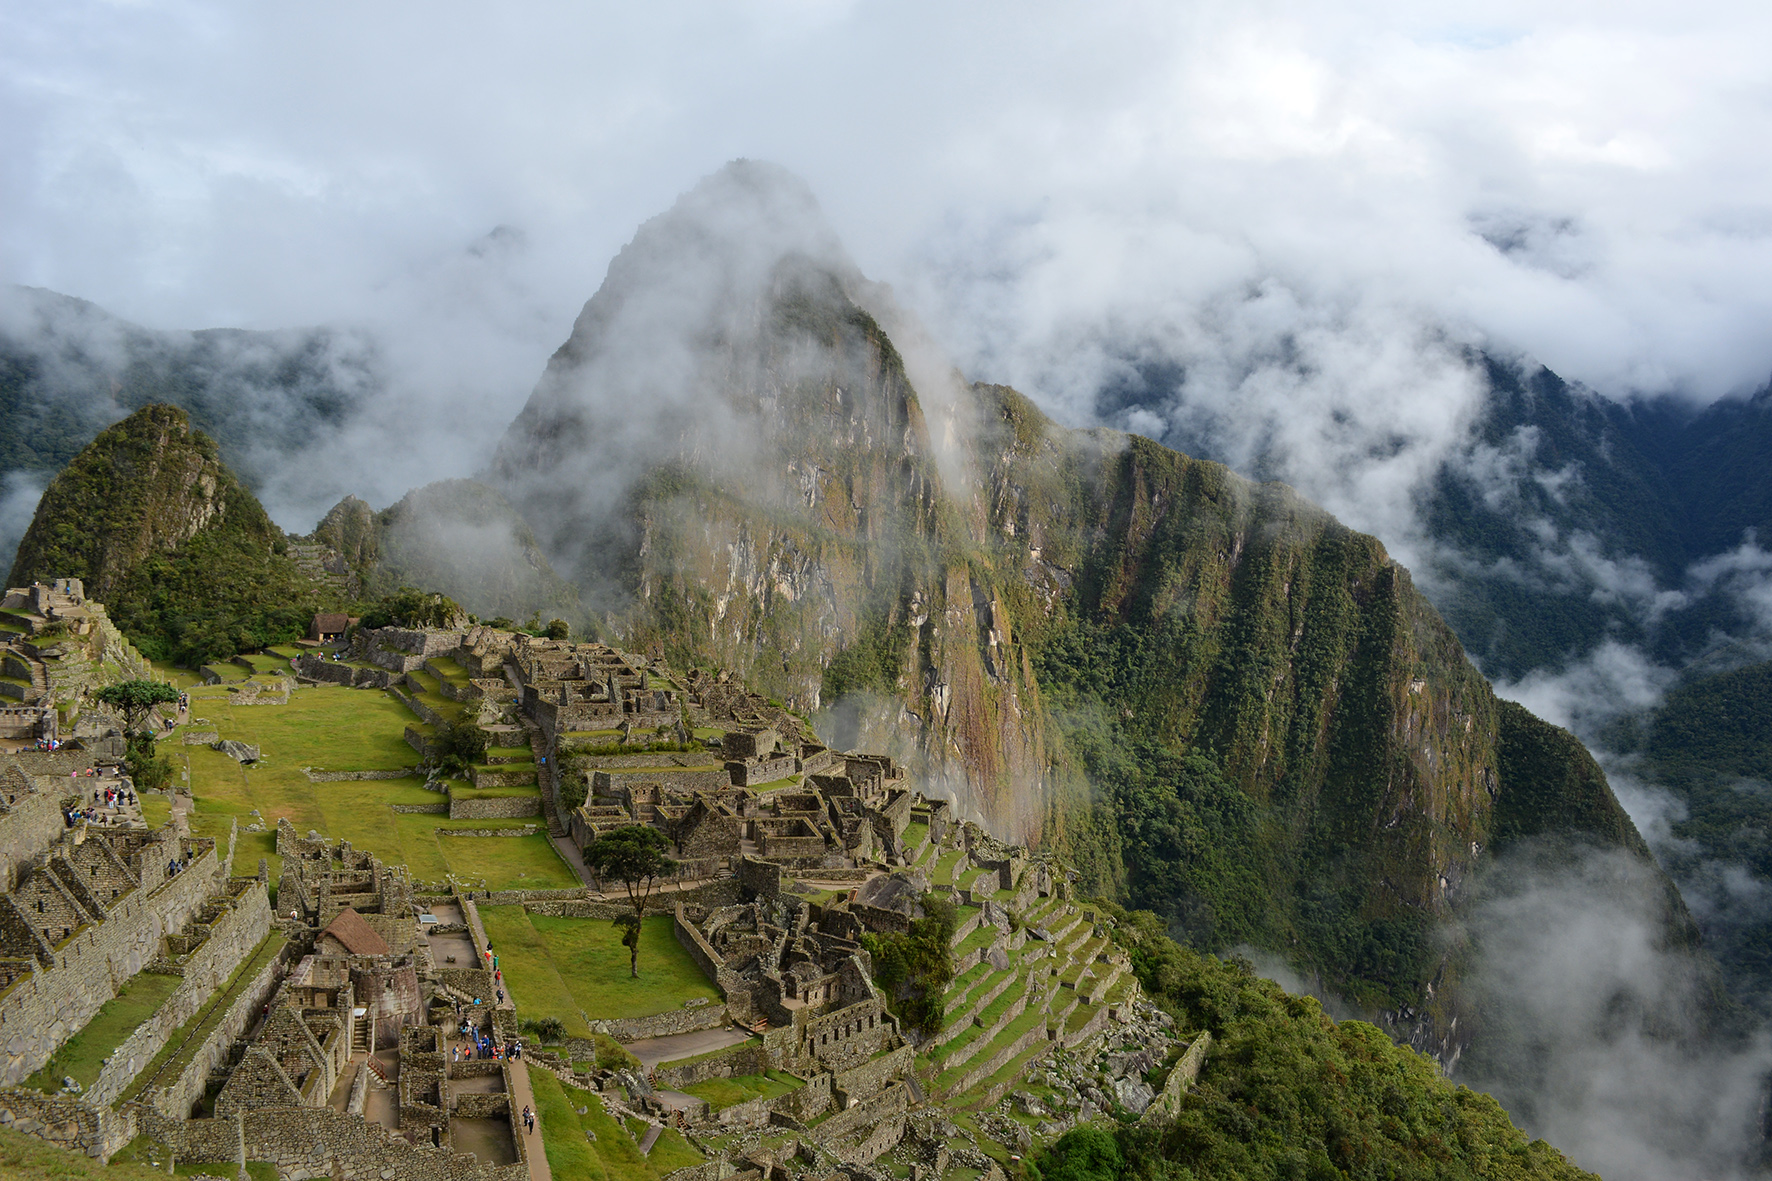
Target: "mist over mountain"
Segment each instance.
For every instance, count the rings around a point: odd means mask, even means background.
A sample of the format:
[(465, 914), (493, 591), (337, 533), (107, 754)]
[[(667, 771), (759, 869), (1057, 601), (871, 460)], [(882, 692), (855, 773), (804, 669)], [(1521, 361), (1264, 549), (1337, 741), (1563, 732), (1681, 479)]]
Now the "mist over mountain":
[[(1740, 844), (1673, 860), (1665, 811), (1646, 808), (1622, 739), (1592, 758), (1573, 737), (1496, 695), (1478, 671), (1591, 742), (1622, 716), (1653, 705), (1686, 665), (1726, 667), (1752, 656), (1765, 633), (1757, 535), (1768, 485), (1753, 459), (1765, 398), (1689, 411), (1672, 402), (1613, 404), (1538, 368), (1437, 341), (1391, 361), (1394, 401), (1304, 396), (1321, 341), (1265, 358), (1243, 384), (1199, 381), (1199, 366), (1147, 353), (1101, 389), (1095, 416), (1154, 435), (1064, 428), (1018, 391), (962, 377), (889, 290), (861, 274), (801, 181), (773, 165), (740, 161), (707, 179), (635, 233), (495, 448), (496, 406), (464, 426), (485, 466), (478, 479), (431, 482), (380, 511), (348, 497), (290, 552), (362, 594), (411, 583), (446, 592), (483, 616), (563, 613), (620, 645), (738, 672), (815, 721), (831, 742), (893, 751), (1002, 833), (1054, 843), (1083, 865), (1089, 887), (1159, 912), (1177, 935), (1208, 949), (1257, 949), (1505, 1099), (1515, 1114), (1582, 1158), (1631, 1177), (1684, 1160), (1726, 1174), (1751, 1156), (1766, 1051), (1718, 982), (1741, 994), (1755, 936), (1718, 943), (1732, 959), (1720, 978), (1698, 937), (1723, 912), (1706, 893), (1695, 922), (1650, 855), (1651, 843), (1687, 889), (1724, 879)], [(383, 452), (442, 477), (470, 474), (424, 461), (367, 360), (355, 400), (297, 364), (260, 388), (234, 369), (176, 354), (138, 372), (207, 374), (167, 388), (216, 414), (268, 486), (330, 497), (353, 490), (348, 457)], [(18, 370), (100, 424), (117, 401), (93, 363), (55, 385), (41, 359)], [(1672, 1089), (1687, 1102), (1650, 1159), (1634, 1134)], [(252, 445), (251, 415), (281, 399), (291, 421)], [(1572, 1080), (1617, 1072), (1658, 1086), (1583, 1087)], [(1317, 496), (1382, 535), (1362, 536), (1309, 502)], [(14, 352), (47, 358), (59, 329)], [(1614, 918), (1589, 930), (1601, 897)]]
[(375, 345), (364, 335), (329, 329), (258, 332), (230, 329), (183, 332), (153, 331), (131, 324), (88, 302), (37, 288), (0, 289), (0, 541), (0, 555), (9, 563), (44, 484), (103, 428), (150, 402), (169, 403), (185, 409), (195, 425), (216, 440), (228, 465), (253, 488), (286, 474), (300, 452), (332, 442), (356, 409), (380, 384)]
[[(903, 315), (841, 252), (801, 182), (767, 165), (740, 162), (704, 181), (624, 248), (502, 443), (488, 477), (521, 508), (555, 561), (589, 593), (608, 635), (680, 661), (737, 668), (794, 707), (813, 711), (832, 741), (889, 747), (999, 829), (1056, 842), (1084, 866), (1090, 885), (1163, 913), (1176, 931), (1206, 947), (1252, 946), (1279, 953), (1393, 1031), (1463, 1067), (1569, 1146), (1638, 1176), (1626, 1129), (1664, 1098), (1645, 1088), (1569, 1089), (1561, 1062), (1606, 1071), (1650, 1064), (1695, 1097), (1654, 1158), (1731, 1171), (1751, 1156), (1759, 1091), (1738, 1089), (1769, 1061), (1727, 998), (1683, 904), (1580, 742), (1491, 693), (1447, 628), (1387, 552), (1292, 495), (1118, 432), (1069, 432), (1009, 388), (967, 384), (928, 347), (898, 351)], [(1527, 453), (1507, 485), (1519, 499), (1562, 470), (1567, 529), (1612, 527), (1618, 554), (1680, 529), (1632, 515), (1657, 500), (1654, 472), (1597, 470), (1598, 493), (1575, 495), (1581, 458), (1616, 456), (1615, 420), (1557, 381), (1459, 355), (1459, 386), (1474, 393), (1464, 449), (1412, 467), (1398, 521), (1432, 522), (1496, 443), (1550, 437), (1557, 446)], [(1563, 964), (1558, 990), (1508, 992), (1578, 922), (1599, 887), (1642, 934), (1624, 969), (1594, 976), (1605, 959)], [(1475, 581), (1465, 619), (1531, 617), (1498, 579)], [(1459, 552), (1425, 525), (1402, 534), (1429, 555)], [(1565, 641), (1506, 636), (1525, 661)], [(1485, 520), (1523, 524), (1519, 510), (1484, 501)], [(1580, 598), (1586, 586), (1546, 583), (1536, 594)], [(1497, 551), (1538, 536), (1528, 519)]]

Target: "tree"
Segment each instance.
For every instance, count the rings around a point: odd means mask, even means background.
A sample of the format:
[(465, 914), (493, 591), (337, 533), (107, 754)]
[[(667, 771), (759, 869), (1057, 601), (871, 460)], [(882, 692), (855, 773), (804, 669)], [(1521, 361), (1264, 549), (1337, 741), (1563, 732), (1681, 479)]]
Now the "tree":
[(447, 776), (466, 776), (472, 766), (483, 759), (489, 743), (489, 735), (475, 723), (466, 719), (444, 722), (436, 727), (434, 740), (431, 746), (431, 760), (436, 770)]
[(460, 626), (467, 614), (451, 599), (439, 593), (425, 591), (411, 587), (401, 587), (395, 593), (385, 596), (361, 616), (361, 626), (371, 629), (393, 626), (409, 628), (447, 628)]
[(563, 641), (570, 637), (570, 625), (565, 621), (557, 618), (549, 620), (546, 626), (546, 637), (552, 640)]
[(178, 701), (179, 693), (172, 686), (163, 682), (137, 679), (122, 682), (99, 689), (95, 695), (97, 701), (121, 712), (124, 716), (126, 733), (133, 734), (141, 731), (151, 710), (157, 705)]
[(912, 921), (907, 932), (886, 932), (862, 935), (861, 941), (872, 957), (874, 980), (887, 995), (892, 1011), (908, 1026), (930, 1036), (940, 1030), (944, 1017), (943, 995), (954, 977), (951, 947), (957, 916), (952, 902), (928, 892), (920, 899), (925, 915)]
[(622, 943), (630, 950), (630, 972), (637, 979), (637, 960), (640, 930), (646, 902), (658, 879), (675, 870), (678, 864), (666, 855), (667, 841), (663, 834), (649, 827), (632, 825), (613, 830), (599, 837), (583, 851), (586, 864), (598, 878), (613, 878), (623, 882), (634, 909), (634, 915), (617, 920), (617, 925), (624, 928)]

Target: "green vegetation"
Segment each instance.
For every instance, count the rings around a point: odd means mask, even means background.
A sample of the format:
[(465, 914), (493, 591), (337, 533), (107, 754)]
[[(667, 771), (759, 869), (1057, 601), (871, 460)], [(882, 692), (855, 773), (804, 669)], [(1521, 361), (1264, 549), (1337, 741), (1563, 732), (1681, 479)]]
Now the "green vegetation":
[(93, 694), (95, 700), (121, 712), (125, 721), (125, 733), (133, 735), (142, 729), (150, 712), (158, 705), (174, 703), (179, 699), (179, 691), (171, 685), (155, 680), (134, 679), (103, 686)]
[(623, 883), (634, 910), (633, 916), (616, 920), (623, 932), (622, 944), (630, 950), (630, 976), (638, 978), (637, 967), (645, 905), (658, 880), (675, 869), (678, 864), (666, 855), (667, 839), (657, 830), (643, 825), (629, 825), (601, 835), (583, 850), (586, 867), (600, 879), (612, 878)]
[(944, 996), (954, 976), (949, 944), (957, 928), (955, 907), (945, 899), (933, 894), (923, 895), (924, 917), (914, 920), (906, 933), (863, 934), (862, 940), (873, 960), (875, 982), (886, 992), (892, 1012), (908, 1026), (928, 1034), (939, 1030), (944, 1020)]
[(804, 1084), (802, 1080), (780, 1071), (771, 1071), (764, 1075), (734, 1076), (727, 1078), (717, 1078), (686, 1085), (683, 1089), (684, 1093), (703, 1099), (716, 1111), (759, 1098), (773, 1098), (789, 1093)]
[[(544, 835), (471, 839), (438, 835), (453, 830), (522, 826), (522, 821), (449, 820), (439, 815), (392, 813), (392, 805), (443, 804), (448, 797), (425, 789), (419, 777), (313, 783), (302, 770), (377, 771), (411, 767), (420, 760), (402, 734), (419, 719), (391, 694), (333, 686), (299, 686), (283, 706), (237, 705), (222, 686), (191, 689), (191, 723), (162, 742), (161, 750), (170, 753), (176, 778), (188, 771), (197, 809), (191, 820), (196, 834), (226, 839), (230, 821), (238, 819), (243, 830), (256, 819), (265, 825), (265, 833), (241, 832), (233, 871), (256, 874), (258, 857), (269, 857), (273, 882), (281, 871), (273, 849), (276, 820), (286, 816), (300, 833), (314, 829), (373, 852), (390, 863), (407, 865), (417, 881), (438, 882), (450, 877), (484, 888), (569, 888), (581, 884)], [(207, 746), (174, 745), (185, 730), (213, 731), (260, 747), (263, 759), (249, 769)]]
[(472, 766), (484, 759), (488, 744), (488, 734), (470, 720), (446, 721), (434, 728), (435, 741), (432, 748), (432, 761), (437, 770), (444, 775), (464, 776)]
[[(149, 659), (169, 659), (191, 667), (300, 636), (315, 610), (338, 605), (337, 593), (305, 577), (286, 554), (286, 540), (249, 491), (221, 464), (214, 440), (192, 428), (182, 409), (152, 404), (99, 434), (49, 485), (20, 547), (9, 586), (60, 576), (82, 577), (88, 595), (104, 603), (116, 624)], [(209, 520), (193, 537), (183, 537), (184, 522), (193, 518)]]
[(623, 931), (604, 920), (529, 915), (519, 906), (482, 906), (480, 910), (489, 940), (500, 958), (508, 989), (524, 1019), (559, 1018), (573, 1036), (587, 1036), (586, 1020), (640, 1017), (675, 1009), (698, 997), (718, 1004), (721, 995), (674, 938), (673, 918), (653, 915), (642, 924), (640, 944), (649, 968), (639, 979), (622, 972), (631, 954), (622, 942)]
[[(673, 1129), (664, 1130), (649, 1155), (642, 1155), (632, 1134), (605, 1112), (599, 1095), (564, 1084), (547, 1071), (530, 1071), (548, 1166), (555, 1177), (587, 1181), (654, 1181), (675, 1170), (699, 1164), (704, 1159)], [(586, 1108), (586, 1115), (576, 1114), (579, 1107)]]
[[(1680, 881), (1703, 875), (1709, 862), (1741, 865), (1761, 887), (1772, 883), (1772, 661), (1693, 680), (1677, 689), (1633, 732), (1613, 736), (1618, 746), (1641, 752), (1640, 777), (1669, 790), (1684, 806), (1684, 816), (1671, 822), (1673, 840), (1660, 850), (1670, 875)], [(1765, 1012), (1772, 1012), (1772, 914), (1760, 906), (1736, 903), (1709, 907), (1702, 918), (1705, 945), (1721, 962), (1733, 993)]]
[(1542, 1141), (1528, 1142), (1493, 1098), (1447, 1082), (1426, 1057), (1393, 1044), (1379, 1029), (1360, 1021), (1333, 1022), (1311, 997), (1290, 996), (1243, 964), (1223, 962), (1173, 943), (1158, 916), (1102, 905), (1117, 920), (1117, 936), (1131, 951), (1137, 975), (1149, 995), (1176, 1016), (1183, 1030), (1211, 1032), (1215, 1041), (1197, 1086), (1185, 1095), (1174, 1123), (1120, 1127), (1112, 1133), (1089, 1131), (1071, 1132), (1035, 1161), (1041, 1176), (1073, 1181), (1134, 1179), (1156, 1181), (1214, 1178), (1591, 1178)]
[(405, 628), (443, 627), (452, 626), (465, 615), (458, 604), (443, 594), (425, 591), (409, 586), (402, 586), (393, 593), (383, 597), (361, 616), (361, 626), (372, 629), (394, 626)]
[(58, 1048), (47, 1063), (25, 1081), (25, 1085), (47, 1093), (59, 1091), (64, 1077), (72, 1077), (85, 1088), (96, 1081), (107, 1057), (144, 1021), (151, 1016), (182, 981), (182, 977), (143, 972), (126, 981), (115, 997), (105, 1003), (83, 1029)]

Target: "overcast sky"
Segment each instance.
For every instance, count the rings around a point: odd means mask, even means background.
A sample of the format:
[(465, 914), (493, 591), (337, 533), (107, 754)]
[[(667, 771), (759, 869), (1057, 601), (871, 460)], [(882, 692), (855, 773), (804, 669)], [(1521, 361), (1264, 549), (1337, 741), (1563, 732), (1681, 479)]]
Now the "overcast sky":
[(1675, 389), (1703, 399), (1759, 387), (1772, 371), (1772, 155), (1772, 5), (1744, 3), (1332, 3), (870, 4), (796, 0), (751, 4), (261, 5), (2, 2), (0, 28), (0, 277), (82, 296), (153, 327), (272, 326), (343, 320), (395, 326), (491, 393), (525, 391), (633, 227), (731, 156), (769, 157), (806, 177), (865, 272), (893, 283), (974, 376), (1016, 379), (1069, 419), (1087, 418), (1097, 370), (1071, 360), (1087, 338), (1197, 330), (1226, 292), (1267, 294), (1252, 304), (1270, 338), (1304, 322), (1334, 333), (1376, 317), (1529, 355), (1609, 393)]

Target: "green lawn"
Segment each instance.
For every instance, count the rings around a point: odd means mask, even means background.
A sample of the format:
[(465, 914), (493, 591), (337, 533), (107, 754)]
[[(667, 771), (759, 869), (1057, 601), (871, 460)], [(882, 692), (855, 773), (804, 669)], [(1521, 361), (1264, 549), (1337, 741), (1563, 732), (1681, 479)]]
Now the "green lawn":
[(941, 856), (932, 872), (932, 879), (935, 884), (952, 884), (954, 870), (964, 853), (962, 849), (953, 849)]
[[(648, 1157), (641, 1154), (631, 1134), (605, 1112), (599, 1095), (564, 1084), (549, 1072), (534, 1069), (530, 1074), (549, 1169), (557, 1179), (577, 1181), (656, 1181), (670, 1172), (702, 1163), (703, 1159), (675, 1130), (665, 1129)], [(587, 1111), (583, 1116), (576, 1113), (581, 1106)], [(587, 1138), (587, 1131), (597, 1137), (594, 1141)]]
[(159, 828), (169, 820), (171, 808), (171, 798), (166, 796), (137, 795), (143, 816), (150, 828)]
[(711, 1079), (682, 1087), (683, 1092), (707, 1101), (712, 1109), (719, 1110), (758, 1098), (774, 1098), (788, 1093), (803, 1085), (802, 1080), (780, 1071), (771, 1071), (764, 1075), (739, 1076)]
[(103, 1005), (86, 1026), (60, 1047), (43, 1067), (25, 1081), (25, 1085), (47, 1093), (59, 1091), (64, 1076), (71, 1076), (85, 1088), (97, 1080), (105, 1058), (144, 1021), (151, 1016), (182, 981), (182, 977), (143, 972), (125, 982), (118, 995)]
[(620, 930), (609, 920), (548, 917), (528, 914), (519, 906), (484, 906), (479, 910), (519, 1011), (524, 1018), (558, 1017), (578, 1036), (586, 1034), (586, 1020), (642, 1017), (679, 1008), (688, 1000), (700, 996), (718, 1005), (722, 996), (675, 939), (670, 916), (649, 915), (642, 929), (638, 980), (629, 976), (629, 953), (620, 943)]
[[(486, 838), (435, 836), (430, 837), (446, 867), (463, 881), (484, 882), (488, 889), (571, 889), (582, 885), (573, 870), (562, 860), (543, 831), (531, 836)], [(404, 822), (430, 821), (433, 828), (483, 828), (491, 826), (518, 826), (526, 821), (446, 820), (438, 816), (404, 815), (395, 818)], [(539, 822), (539, 816), (526, 819)]]
[(544, 837), (438, 839), (437, 829), (521, 826), (521, 822), (451, 821), (436, 815), (393, 814), (390, 805), (445, 803), (445, 795), (425, 790), (419, 778), (311, 783), (301, 769), (384, 770), (416, 765), (419, 756), (402, 740), (405, 727), (420, 725), (416, 716), (389, 693), (325, 686), (297, 688), (286, 706), (234, 706), (224, 688), (192, 690), (193, 729), (209, 730), (259, 746), (264, 760), (248, 768), (209, 748), (164, 740), (160, 748), (189, 779), (198, 808), (192, 819), (194, 832), (225, 841), (230, 819), (261, 820), (267, 832), (241, 835), (232, 869), (236, 874), (255, 875), (259, 857), (270, 857), (273, 882), (281, 872), (273, 851), (276, 821), (286, 816), (301, 835), (312, 829), (375, 853), (388, 863), (408, 865), (416, 879), (433, 883), (451, 874), (493, 888), (569, 888), (580, 884)]

